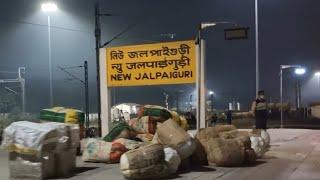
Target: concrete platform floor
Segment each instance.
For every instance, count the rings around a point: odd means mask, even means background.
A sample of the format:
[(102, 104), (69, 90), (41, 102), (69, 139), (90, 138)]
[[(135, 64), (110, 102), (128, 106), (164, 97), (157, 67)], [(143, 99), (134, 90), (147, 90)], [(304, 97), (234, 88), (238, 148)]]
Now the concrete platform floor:
[[(175, 176), (174, 176), (169, 179), (217, 180), (290, 180), (320, 180), (320, 130), (292, 129), (269, 129), (268, 131), (271, 137), (271, 147), (269, 152), (267, 152), (263, 158), (258, 160), (257, 164), (251, 167), (223, 168), (206, 166), (208, 167), (203, 167), (193, 168), (185, 172), (181, 172)], [(120, 180), (124, 179), (120, 172), (118, 163), (112, 165), (93, 163), (82, 163), (80, 157), (77, 162), (78, 166), (73, 176), (65, 179), (80, 180)], [(9, 175), (7, 164), (7, 154), (0, 150), (0, 179), (3, 180), (8, 179)]]

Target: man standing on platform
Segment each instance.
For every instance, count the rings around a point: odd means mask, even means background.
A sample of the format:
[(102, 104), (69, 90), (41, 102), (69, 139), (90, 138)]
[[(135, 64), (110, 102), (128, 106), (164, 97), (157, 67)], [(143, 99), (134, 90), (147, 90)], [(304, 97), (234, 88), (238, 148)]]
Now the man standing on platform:
[(267, 129), (268, 110), (267, 101), (266, 103), (265, 96), (265, 92), (262, 90), (261, 89), (258, 93), (258, 97), (252, 104), (252, 112), (254, 113), (255, 119), (255, 123), (256, 129)]

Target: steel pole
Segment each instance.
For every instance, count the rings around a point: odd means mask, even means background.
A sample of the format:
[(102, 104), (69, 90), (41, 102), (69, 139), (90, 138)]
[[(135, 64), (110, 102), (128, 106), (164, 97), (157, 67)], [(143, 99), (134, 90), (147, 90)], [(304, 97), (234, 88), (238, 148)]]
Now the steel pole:
[(50, 100), (49, 99), (50, 107), (53, 107), (53, 84), (52, 80), (53, 82), (52, 75), (52, 63), (51, 46), (51, 26), (50, 15), (48, 15), (48, 48), (49, 64), (49, 90), (50, 96), (49, 94)]
[(282, 80), (283, 82), (282, 76), (282, 72), (283, 74), (282, 69), (283, 71), (282, 66), (280, 66), (280, 106), (281, 116), (280, 114), (281, 118), (281, 126), (279, 127), (283, 128), (283, 84)]
[(214, 100), (213, 95), (212, 93), (211, 95), (211, 111), (213, 114), (213, 108), (214, 110), (213, 103), (213, 98)]
[(206, 67), (205, 65), (206, 61), (205, 63), (206, 54), (205, 52), (206, 50), (205, 44), (205, 40), (202, 39), (201, 42), (201, 53), (200, 70), (201, 77), (200, 82), (200, 121), (200, 127), (202, 128), (206, 128), (206, 92), (206, 86), (205, 81), (206, 83), (205, 76), (206, 75), (205, 68)]
[(258, 27), (259, 23), (258, 18), (258, 0), (255, 0), (255, 48), (256, 54), (255, 52), (256, 56), (256, 90), (255, 94), (256, 92), (256, 97), (258, 96), (257, 92), (260, 90), (259, 83), (259, 76), (260, 78), (259, 71), (259, 31)]
[(95, 5), (95, 37), (96, 55), (96, 77), (97, 91), (98, 117), (98, 124), (99, 134), (100, 138), (102, 134), (101, 123), (101, 101), (100, 82), (100, 60), (99, 62), (100, 56), (101, 38), (100, 18), (99, 4), (97, 2)]
[(19, 67), (18, 70), (18, 81), (20, 82), (21, 90), (21, 98), (22, 112), (25, 113), (26, 111), (26, 101), (25, 86), (25, 80), (22, 76), (22, 73), (25, 73), (25, 67)]
[(88, 64), (86, 60), (84, 63), (84, 72), (85, 72), (84, 74), (85, 78), (84, 76), (85, 80), (85, 112), (86, 116), (85, 118), (86, 124), (86, 128), (88, 129), (90, 124), (89, 123), (89, 92), (88, 77)]
[(297, 105), (299, 106), (297, 106), (300, 110), (301, 106), (301, 83), (300, 79), (297, 79), (297, 98), (298, 102), (297, 100), (298, 104)]
[(196, 90), (196, 120), (197, 124), (196, 125), (198, 131), (200, 128), (200, 117), (201, 119), (200, 113), (200, 109), (201, 105), (200, 101), (201, 87), (200, 88), (201, 80), (201, 61), (201, 51), (202, 53), (201, 46), (201, 38), (202, 40), (201, 33), (201, 24), (199, 24), (197, 44), (198, 45), (197, 52), (197, 62), (196, 66), (197, 74), (196, 79), (197, 77)]
[(189, 98), (190, 113), (191, 111), (192, 113), (192, 93)]

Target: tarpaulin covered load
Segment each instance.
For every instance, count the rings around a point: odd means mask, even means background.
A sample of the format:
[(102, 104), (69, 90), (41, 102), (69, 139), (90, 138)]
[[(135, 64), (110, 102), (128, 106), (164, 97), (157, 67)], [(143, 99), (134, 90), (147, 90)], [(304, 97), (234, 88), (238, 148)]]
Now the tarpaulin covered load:
[(40, 180), (55, 177), (67, 176), (75, 168), (76, 162), (76, 147), (78, 147), (79, 141), (79, 127), (76, 125), (68, 125), (61, 123), (55, 123), (55, 122), (39, 124), (25, 121), (13, 123), (5, 129), (4, 136), (4, 140), (2, 146), (9, 151), (9, 161), (10, 179), (34, 179)]
[(40, 119), (42, 120), (58, 122), (65, 123), (77, 124), (78, 123), (83, 124), (84, 122), (85, 117), (84, 112), (76, 109), (60, 107), (53, 107), (55, 108), (47, 109), (42, 109), (40, 113)]
[(56, 142), (60, 139), (59, 132), (56, 127), (48, 124), (44, 124), (34, 123), (26, 121), (21, 121), (19, 122), (14, 122), (4, 130), (3, 136), (2, 147), (6, 149), (10, 152), (15, 152), (23, 154), (27, 154), (36, 155), (40, 153), (44, 144), (54, 143), (53, 150), (56, 146)]

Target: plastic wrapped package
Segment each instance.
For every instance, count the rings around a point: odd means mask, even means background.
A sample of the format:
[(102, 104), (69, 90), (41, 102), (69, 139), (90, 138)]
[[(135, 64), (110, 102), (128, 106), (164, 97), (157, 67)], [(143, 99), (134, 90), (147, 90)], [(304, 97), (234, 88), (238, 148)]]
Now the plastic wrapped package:
[(53, 107), (55, 108), (47, 109), (42, 109), (40, 113), (40, 119), (48, 121), (58, 122), (62, 123), (79, 124), (83, 124), (84, 122), (84, 112), (76, 109), (61, 107)]
[(83, 151), (82, 158), (83, 161), (88, 162), (109, 162), (110, 160), (110, 155), (112, 144), (112, 143), (101, 140), (90, 138), (86, 140), (87, 141)]
[(257, 157), (259, 158), (263, 156), (267, 150), (266, 144), (263, 138), (262, 137), (252, 136), (250, 138), (251, 142), (251, 146), (254, 151), (255, 152)]
[(268, 148), (270, 145), (270, 137), (269, 133), (265, 130), (261, 130), (261, 134), (262, 140), (263, 138), (265, 142), (265, 146)]
[(33, 161), (35, 157), (33, 156), (22, 155), (12, 152), (10, 155), (9, 163), (10, 179), (19, 179), (34, 180), (38, 180), (47, 179), (55, 176), (55, 163), (54, 154), (52, 153), (43, 153), (41, 157), (39, 159), (35, 159), (38, 161)]
[(183, 160), (187, 158), (192, 155), (196, 148), (196, 145), (194, 141), (187, 132), (178, 125), (174, 120), (170, 119), (163, 123), (159, 125), (158, 124), (157, 133), (158, 137), (162, 144), (166, 145), (174, 149), (179, 153), (181, 160)]
[(46, 144), (55, 144), (59, 139), (59, 133), (56, 127), (51, 126), (47, 124), (42, 124), (25, 121), (21, 121), (19, 122), (14, 122), (4, 130), (3, 136), (2, 147), (6, 149), (10, 152), (15, 152), (24, 154), (39, 155), (42, 150), (42, 146)]
[(178, 169), (181, 162), (180, 156), (179, 155), (176, 150), (173, 149), (169, 147), (165, 148), (164, 149), (165, 157), (165, 161), (166, 161), (168, 165), (168, 169), (171, 174), (172, 174), (176, 173)]
[(129, 150), (122, 144), (117, 142), (111, 143), (113, 142), (106, 142), (102, 140), (96, 139), (88, 139), (82, 155), (82, 160), (86, 162), (97, 162), (112, 163), (116, 163), (120, 161), (120, 159), (121, 155), (127, 151)]
[(139, 141), (132, 140), (121, 138), (118, 139), (113, 141), (113, 143), (119, 143), (123, 145), (128, 149), (130, 150), (139, 148), (143, 143), (141, 142), (137, 142)]
[(264, 141), (264, 145), (266, 149), (268, 149), (270, 145), (270, 136), (268, 132), (266, 130), (262, 129), (253, 129), (251, 133), (251, 136), (261, 137)]

